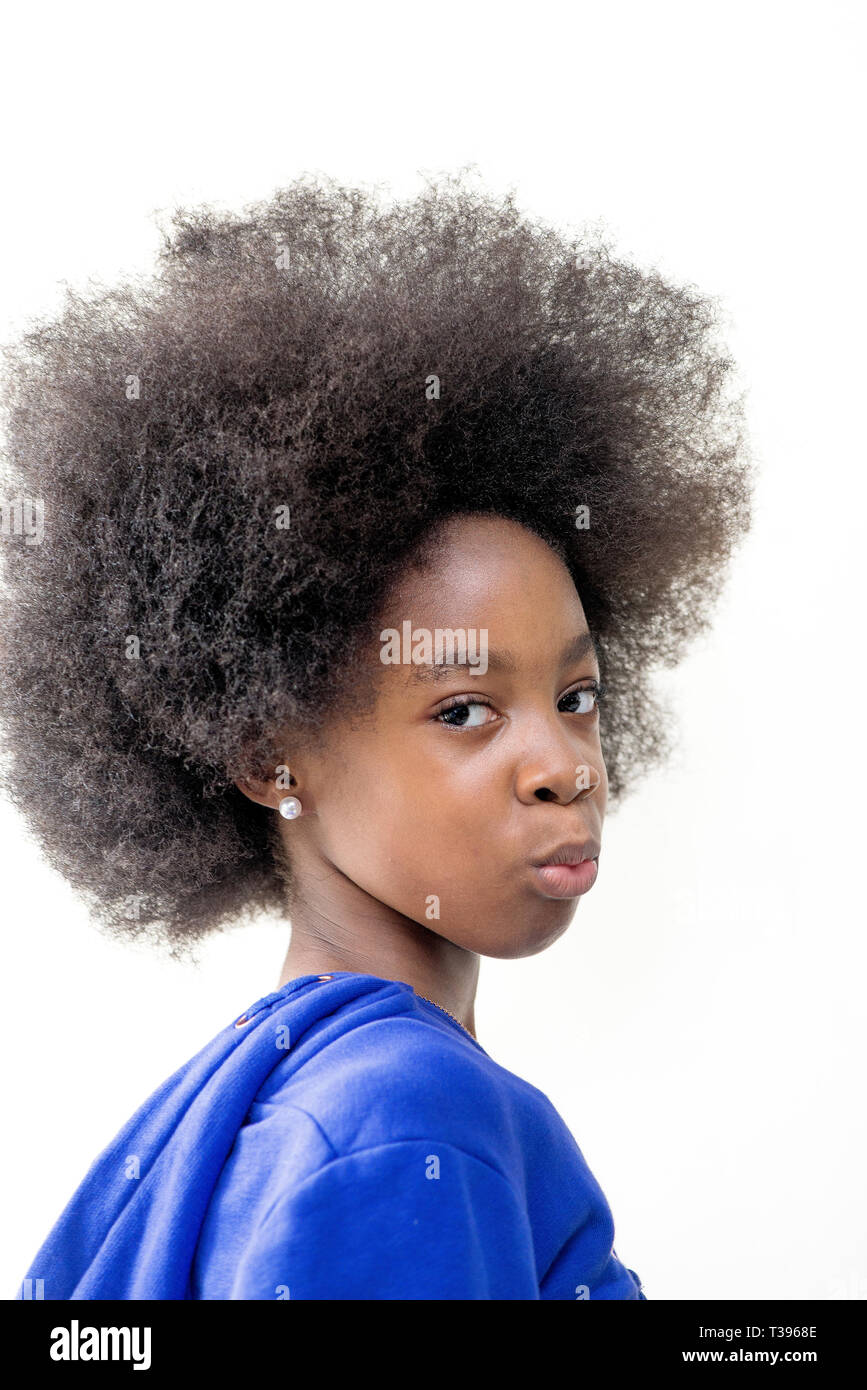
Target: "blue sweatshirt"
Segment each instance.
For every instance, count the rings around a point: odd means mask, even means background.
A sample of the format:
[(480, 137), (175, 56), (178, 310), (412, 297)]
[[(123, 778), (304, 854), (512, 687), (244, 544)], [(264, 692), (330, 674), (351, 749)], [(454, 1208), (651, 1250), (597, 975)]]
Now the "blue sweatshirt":
[(637, 1276), (615, 1257), (612, 1213), (575, 1140), (553, 1106), (539, 1090), (499, 1066), (461, 1026), (402, 982), (342, 971), (329, 976), (303, 976), (257, 1001), (157, 1089), (95, 1161), (27, 1271), (26, 1298), (41, 1285), (44, 1299), (442, 1300), (645, 1299)]

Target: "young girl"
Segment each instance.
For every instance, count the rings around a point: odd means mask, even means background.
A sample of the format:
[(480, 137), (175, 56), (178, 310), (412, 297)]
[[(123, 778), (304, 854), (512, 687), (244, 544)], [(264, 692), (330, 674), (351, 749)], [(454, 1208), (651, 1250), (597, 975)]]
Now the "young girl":
[(238, 216), (205, 209), (175, 214), (153, 278), (68, 299), (56, 321), (39, 323), (7, 352), (8, 476), (22, 516), (42, 507), (39, 544), (7, 527), (2, 712), (8, 792), (105, 931), (183, 954), (206, 934), (264, 910), (291, 918), (291, 940), (280, 979), (153, 1094), (94, 1163), (30, 1266), (19, 1295), (61, 1299), (644, 1299), (638, 1276), (615, 1254), (613, 1215), (573, 1136), (542, 1092), (499, 1066), (476, 1037), (474, 1005), (481, 956), (521, 959), (555, 943), (598, 876), (605, 808), (666, 752), (670, 737), (649, 685), (651, 667), (674, 663), (705, 623), (731, 549), (748, 524), (750, 486), (740, 400), (730, 393), (711, 300), (615, 258), (603, 242), (571, 238), (449, 177), (392, 206), (328, 180), (301, 179)]

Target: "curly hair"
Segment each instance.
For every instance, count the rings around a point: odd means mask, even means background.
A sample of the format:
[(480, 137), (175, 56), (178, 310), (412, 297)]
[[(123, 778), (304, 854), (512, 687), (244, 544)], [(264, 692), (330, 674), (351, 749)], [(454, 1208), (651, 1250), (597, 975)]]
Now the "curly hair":
[[(581, 597), (608, 687), (604, 740), (613, 803), (670, 750), (650, 684), (652, 667), (673, 665), (705, 626), (732, 550), (749, 525), (752, 485), (742, 397), (730, 391), (733, 363), (719, 344), (718, 301), (616, 257), (602, 232), (565, 233), (470, 184), (464, 172), (430, 180), (415, 197), (384, 204), (378, 194), (308, 174), (237, 215), (206, 206), (172, 213), (153, 273), (78, 293), (67, 287), (63, 307), (6, 344), (3, 402), (7, 428), (0, 720), (4, 729), (3, 784), (53, 865), (83, 897), (98, 925), (113, 936), (142, 935), (175, 953), (254, 910), (285, 913), (288, 867), (277, 851), (274, 815), (243, 796), (233, 781), (281, 762), (278, 732), (293, 725), (316, 737), (344, 697), (354, 658), (404, 567), (428, 547), (440, 521), (461, 512), (511, 517), (548, 541), (567, 565)], [(45, 507), (42, 544), (8, 523), (27, 498)]]

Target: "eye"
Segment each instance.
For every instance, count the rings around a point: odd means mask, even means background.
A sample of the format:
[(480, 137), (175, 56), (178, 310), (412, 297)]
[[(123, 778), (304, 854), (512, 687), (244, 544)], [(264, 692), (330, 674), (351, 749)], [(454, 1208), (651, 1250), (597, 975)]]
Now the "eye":
[(557, 707), (562, 709), (564, 702), (577, 702), (570, 708), (566, 708), (563, 712), (585, 715), (590, 714), (597, 708), (604, 695), (605, 688), (601, 682), (593, 681), (589, 685), (575, 689), (563, 696)]
[[(476, 696), (469, 697), (455, 696), (433, 718), (448, 728), (465, 729), (479, 728), (496, 720), (496, 712), (490, 702)], [(604, 696), (605, 688), (601, 681), (593, 681), (564, 695), (558, 703), (558, 708), (561, 712), (586, 716), (592, 714)], [(485, 710), (491, 710), (491, 718), (486, 717)]]
[[(435, 719), (446, 727), (463, 729), (468, 728), (477, 728), (492, 721), (484, 717), (484, 711), (489, 710), (494, 713), (493, 708), (488, 702), (475, 697), (454, 697), (451, 703), (436, 714)], [(483, 717), (473, 717), (477, 714)]]

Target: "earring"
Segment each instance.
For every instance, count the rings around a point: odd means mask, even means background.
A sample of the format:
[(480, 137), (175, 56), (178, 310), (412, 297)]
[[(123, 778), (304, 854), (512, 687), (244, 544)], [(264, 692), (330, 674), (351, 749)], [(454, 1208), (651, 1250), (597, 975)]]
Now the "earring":
[(281, 815), (288, 819), (293, 819), (300, 815), (302, 810), (302, 806), (300, 800), (293, 796), (287, 796), (280, 801), (278, 808)]

